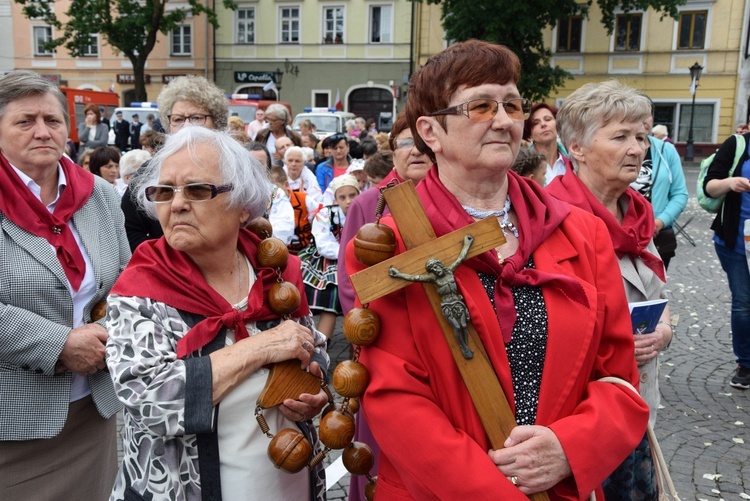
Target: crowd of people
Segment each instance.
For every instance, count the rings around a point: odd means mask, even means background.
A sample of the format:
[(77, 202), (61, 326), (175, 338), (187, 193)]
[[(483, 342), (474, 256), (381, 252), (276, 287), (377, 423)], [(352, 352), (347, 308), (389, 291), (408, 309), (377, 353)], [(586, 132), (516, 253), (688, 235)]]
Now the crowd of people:
[[(0, 78), (0, 240), (3, 287), (0, 291), (0, 390), (5, 398), (0, 420), (0, 492), (9, 499), (325, 499), (325, 476), (320, 464), (293, 475), (280, 470), (267, 458), (268, 434), (251, 417), (273, 363), (293, 360), (318, 378), (331, 378), (327, 348), (339, 316), (361, 306), (348, 277), (367, 267), (356, 259), (353, 241), (360, 227), (374, 221), (382, 187), (411, 180), (438, 238), (485, 218), (497, 218), (505, 243), (449, 268), (453, 296), (460, 297), (475, 332), (469, 343), (488, 357), (517, 424), (501, 448), (491, 445), (472, 392), (456, 364), (422, 286), (416, 283), (366, 305), (380, 317), (380, 337), (359, 354), (371, 377), (357, 414), (356, 440), (368, 443), (374, 452), (378, 499), (459, 499), (463, 497), (517, 499), (545, 491), (551, 499), (656, 499), (658, 488), (646, 428), (658, 424), (658, 357), (673, 337), (669, 305), (661, 311), (650, 333), (633, 330), (628, 304), (667, 298), (667, 268), (677, 246), (673, 227), (689, 199), (680, 158), (663, 125), (653, 125), (654, 105), (646, 94), (615, 81), (585, 84), (557, 106), (529, 102), (519, 93), (520, 61), (508, 48), (481, 41), (457, 43), (434, 56), (412, 76), (404, 111), (396, 117), (389, 135), (376, 130), (374, 121), (359, 117), (346, 123), (346, 131), (319, 140), (311, 121), (292, 131), (290, 109), (279, 103), (258, 110), (252, 123), (230, 115), (224, 91), (200, 76), (175, 77), (159, 94), (160, 126), (138, 131), (136, 142), (107, 146), (108, 129), (96, 105), (85, 107), (77, 156), (67, 145), (70, 123), (65, 99), (56, 86), (31, 71), (14, 71)], [(737, 171), (735, 135), (720, 148), (703, 184), (708, 196), (725, 197), (726, 210), (714, 222), (716, 252), (731, 284), (733, 347), (740, 366), (729, 384), (750, 389), (750, 275), (745, 254), (745, 199), (750, 194), (747, 130)], [(314, 419), (329, 401), (324, 390), (287, 399), (263, 415), (272, 429), (297, 429), (316, 452), (321, 450)], [(247, 227), (265, 217), (279, 246), (271, 265), (265, 241)], [(386, 209), (380, 222), (394, 229), (396, 254), (406, 253), (405, 234)], [(299, 302), (282, 312), (275, 294), (281, 282)], [(118, 465), (115, 415), (123, 412), (122, 459)], [(350, 500), (364, 499), (364, 482), (352, 479)], [(612, 378), (639, 389), (636, 394)]]

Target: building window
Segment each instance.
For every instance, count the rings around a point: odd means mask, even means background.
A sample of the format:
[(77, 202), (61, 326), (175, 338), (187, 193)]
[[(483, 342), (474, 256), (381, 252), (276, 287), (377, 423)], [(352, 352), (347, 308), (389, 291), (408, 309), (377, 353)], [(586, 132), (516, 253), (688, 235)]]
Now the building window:
[[(714, 104), (695, 104), (695, 117), (693, 123), (693, 132), (694, 142), (699, 143), (712, 143), (712, 134), (714, 127), (713, 121), (714, 117)], [(693, 108), (691, 104), (679, 104), (679, 128), (677, 136), (679, 142), (686, 142), (689, 134), (690, 120)]]
[(330, 44), (335, 43), (338, 44), (343, 43), (344, 35), (344, 7), (323, 7), (323, 44)]
[(49, 26), (36, 26), (33, 28), (34, 48), (34, 56), (53, 56), (53, 51), (45, 48), (44, 44), (52, 40), (52, 28)]
[(615, 42), (615, 51), (640, 51), (640, 46), (641, 28), (642, 18), (642, 14), (621, 14), (616, 17)]
[(370, 10), (369, 39), (369, 43), (392, 43), (392, 5), (371, 5)]
[(704, 49), (707, 18), (707, 11), (694, 11), (692, 12), (682, 12), (680, 15), (678, 32), (679, 36), (678, 45), (678, 49)]
[(282, 7), (280, 10), (280, 43), (299, 43), (300, 39), (300, 7)]
[(82, 52), (82, 56), (87, 57), (99, 57), (99, 50), (98, 35), (94, 34), (95, 35), (90, 35), (89, 44), (84, 48)]
[(330, 105), (330, 94), (327, 92), (315, 92), (313, 101), (315, 107), (323, 107), (328, 108)]
[(236, 43), (241, 44), (255, 44), (254, 34), (255, 36), (255, 7), (249, 7), (247, 8), (242, 8), (237, 10), (237, 19), (236, 28), (237, 38)]
[(557, 52), (581, 52), (582, 16), (571, 16), (564, 20), (559, 21), (557, 35)]
[(173, 28), (171, 39), (171, 56), (190, 56), (192, 52), (192, 47), (191, 25), (181, 25)]

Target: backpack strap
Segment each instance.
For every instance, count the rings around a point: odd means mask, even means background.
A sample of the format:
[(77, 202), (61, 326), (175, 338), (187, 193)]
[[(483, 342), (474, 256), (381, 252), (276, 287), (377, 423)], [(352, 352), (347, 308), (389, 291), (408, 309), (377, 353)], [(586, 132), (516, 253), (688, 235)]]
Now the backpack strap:
[(735, 134), (736, 142), (736, 148), (734, 160), (733, 164), (729, 172), (727, 177), (732, 177), (736, 168), (738, 165), (741, 158), (744, 153), (746, 148), (745, 139), (743, 135)]

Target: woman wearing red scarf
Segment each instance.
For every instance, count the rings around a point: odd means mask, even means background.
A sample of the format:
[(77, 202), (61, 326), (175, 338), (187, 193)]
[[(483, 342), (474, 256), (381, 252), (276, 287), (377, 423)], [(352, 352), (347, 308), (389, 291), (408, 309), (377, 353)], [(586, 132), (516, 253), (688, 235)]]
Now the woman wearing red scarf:
[[(518, 423), (503, 449), (493, 450), (447, 344), (443, 340), (421, 284), (414, 284), (370, 304), (382, 321), (381, 335), (373, 345), (363, 348), (361, 358), (372, 378), (361, 405), (381, 450), (377, 495), (385, 499), (481, 499), (526, 500), (528, 494), (547, 490), (552, 499), (583, 499), (594, 491), (602, 499), (601, 483), (644, 436), (648, 406), (625, 388), (596, 380), (613, 375), (638, 384), (627, 306), (620, 279), (608, 271), (617, 264), (604, 223), (589, 214), (552, 198), (540, 186), (509, 171), (520, 146), (524, 119), (531, 104), (519, 95), (520, 62), (508, 48), (476, 40), (454, 45), (432, 58), (412, 77), (405, 111), (418, 148), (436, 163), (416, 190), (438, 237), (484, 217), (497, 217), (507, 240), (502, 246), (465, 262), (454, 272), (457, 285)], [(347, 266), (352, 273), (363, 269), (349, 244)], [(399, 236), (396, 252), (405, 251)]]
[[(644, 128), (644, 121), (650, 117), (650, 102), (643, 94), (616, 81), (585, 85), (566, 98), (557, 116), (558, 131), (571, 156), (574, 168), (552, 182), (546, 190), (554, 196), (594, 214), (604, 222), (613, 242), (626, 295), (630, 303), (665, 298), (665, 270), (653, 241), (654, 219), (652, 208), (646, 199), (629, 186), (637, 178), (648, 143), (648, 130)], [(635, 335), (635, 357), (640, 375), (640, 393), (650, 408), (650, 424), (654, 424), (659, 403), (658, 374), (658, 353), (669, 345), (672, 335), (668, 306), (664, 311), (654, 333)], [(650, 499), (657, 484), (652, 480), (650, 451), (646, 440), (618, 470), (607, 484), (607, 499)]]
[(107, 332), (97, 312), (130, 257), (117, 195), (110, 184), (84, 170), (63, 155), (70, 124), (65, 98), (55, 84), (32, 71), (14, 71), (0, 78), (0, 402), (0, 498), (41, 500), (78, 499), (101, 501), (109, 496), (117, 469), (116, 414), (120, 409), (108, 374), (104, 370)]
[[(294, 359), (317, 375), (328, 366), (324, 336), (315, 330), (306, 301), (297, 257), (291, 256), (281, 268), (262, 267), (256, 254), (260, 239), (243, 227), (262, 214), (268, 203), (269, 183), (265, 168), (228, 134), (196, 126), (186, 126), (170, 137), (138, 179), (137, 193), (139, 204), (160, 221), (165, 236), (142, 243), (113, 289), (109, 301), (107, 361), (118, 396), (125, 406), (124, 457), (111, 499), (212, 499), (235, 500), (258, 499), (320, 499), (326, 485), (318, 468), (292, 475), (275, 468), (266, 455), (269, 440), (253, 417), (254, 406), (268, 376), (267, 364)], [(304, 394), (264, 413), (272, 431), (297, 427), (315, 444), (311, 420), (328, 400), (322, 391), (316, 395)], [(290, 320), (283, 320), (269, 308), (269, 289), (281, 279), (295, 285), (303, 301)]]

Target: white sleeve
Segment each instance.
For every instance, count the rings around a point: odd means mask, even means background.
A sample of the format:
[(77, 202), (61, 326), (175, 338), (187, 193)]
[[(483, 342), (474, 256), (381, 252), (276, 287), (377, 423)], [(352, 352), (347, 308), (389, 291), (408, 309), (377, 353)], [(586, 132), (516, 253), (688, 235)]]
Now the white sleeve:
[(300, 177), (304, 180), (304, 190), (308, 196), (314, 198), (317, 202), (321, 202), (323, 198), (317, 179), (310, 169), (304, 166)]
[(295, 229), (294, 212), (290, 202), (283, 190), (276, 188), (273, 195), (273, 200), (269, 214), (269, 220), (273, 229), (273, 237), (279, 238), (287, 245), (291, 242)]
[(315, 239), (315, 245), (319, 254), (324, 257), (333, 260), (338, 260), (339, 242), (330, 230), (330, 209), (324, 206), (318, 213), (312, 224), (312, 233)]

